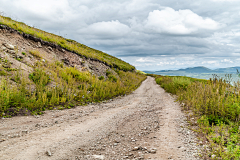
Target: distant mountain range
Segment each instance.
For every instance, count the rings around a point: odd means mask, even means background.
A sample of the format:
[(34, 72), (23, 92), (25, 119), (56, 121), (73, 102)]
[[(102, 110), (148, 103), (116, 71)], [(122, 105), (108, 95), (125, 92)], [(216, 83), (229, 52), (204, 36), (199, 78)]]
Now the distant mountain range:
[(197, 66), (199, 67), (193, 67), (184, 69), (172, 70), (168, 70), (152, 71), (143, 71), (146, 73), (162, 75), (180, 75), (182, 76), (190, 74), (219, 74), (217, 73), (221, 74), (223, 73), (226, 74), (236, 74), (238, 69), (240, 72), (240, 67), (234, 67), (224, 68), (220, 68), (213, 70), (210, 69), (202, 66)]

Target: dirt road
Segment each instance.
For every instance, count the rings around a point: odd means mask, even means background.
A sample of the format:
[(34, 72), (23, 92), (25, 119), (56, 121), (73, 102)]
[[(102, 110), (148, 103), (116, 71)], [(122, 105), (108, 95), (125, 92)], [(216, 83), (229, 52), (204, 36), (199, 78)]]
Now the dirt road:
[(53, 160), (62, 159), (155, 159), (159, 160), (172, 159), (180, 159), (184, 160), (189, 159), (197, 159), (198, 146), (196, 144), (196, 139), (193, 132), (187, 129), (187, 125), (186, 120), (179, 106), (170, 95), (157, 85), (152, 77), (148, 77), (136, 91), (128, 96), (120, 97), (110, 101), (99, 104), (94, 104), (86, 106), (80, 106), (73, 109), (58, 111), (48, 111), (42, 116), (15, 117), (8, 119), (0, 119), (0, 160), (6, 160), (10, 159), (19, 160), (31, 160), (38, 159), (42, 160), (49, 159)]

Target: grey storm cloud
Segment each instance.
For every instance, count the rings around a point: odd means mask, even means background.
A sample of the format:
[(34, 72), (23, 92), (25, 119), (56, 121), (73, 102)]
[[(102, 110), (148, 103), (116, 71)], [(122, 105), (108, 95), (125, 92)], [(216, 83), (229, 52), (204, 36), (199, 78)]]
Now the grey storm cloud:
[(182, 68), (201, 65), (212, 68), (232, 66), (237, 66), (240, 61), (240, 45), (238, 45), (240, 41), (240, 0), (198, 0), (194, 1), (190, 0), (121, 0), (117, 1), (105, 0), (44, 0), (0, 0), (0, 12), (5, 16), (9, 16), (16, 20), (24, 22), (29, 25), (72, 39), (120, 58), (134, 65), (139, 69), (146, 70), (155, 70), (177, 68)]

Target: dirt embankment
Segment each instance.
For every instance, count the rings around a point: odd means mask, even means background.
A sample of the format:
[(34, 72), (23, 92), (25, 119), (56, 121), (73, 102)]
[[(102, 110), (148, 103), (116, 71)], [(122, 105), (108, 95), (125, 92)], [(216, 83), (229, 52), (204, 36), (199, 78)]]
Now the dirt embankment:
[(200, 148), (197, 143), (194, 133), (188, 129), (185, 116), (181, 111), (179, 104), (175, 102), (173, 98), (155, 83), (154, 78), (148, 77), (136, 91), (130, 95), (98, 104), (85, 106), (80, 106), (73, 109), (57, 111), (46, 111), (44, 115), (40, 116), (16, 117), (0, 120), (0, 160), (15, 159), (21, 160), (44, 159), (137, 159), (155, 159), (159, 160), (172, 159), (180, 159), (184, 160), (191, 159), (199, 159), (197, 155)]
[[(43, 62), (47, 61), (49, 62), (53, 62), (57, 61), (64, 62), (65, 65), (69, 66), (74, 67), (81, 71), (88, 71), (98, 76), (104, 76), (106, 79), (106, 71), (109, 70), (114, 73), (115, 73), (109, 66), (102, 62), (95, 60), (86, 58), (56, 46), (57, 45), (49, 45), (52, 43), (41, 43), (41, 41), (37, 42), (30, 38), (22, 35), (17, 32), (13, 32), (13, 29), (8, 29), (0, 28), (0, 63), (0, 68), (2, 64), (4, 68), (17, 69), (21, 68), (24, 74), (29, 74), (33, 69), (35, 63), (39, 61)], [(31, 51), (37, 51), (38, 55), (31, 54)]]

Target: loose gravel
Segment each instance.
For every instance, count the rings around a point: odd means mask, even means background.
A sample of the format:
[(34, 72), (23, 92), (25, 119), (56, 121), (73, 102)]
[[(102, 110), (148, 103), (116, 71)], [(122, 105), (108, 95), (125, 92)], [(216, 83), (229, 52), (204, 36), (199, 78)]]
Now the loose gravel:
[(0, 159), (5, 160), (10, 159), (25, 160), (42, 159), (40, 160), (73, 159), (84, 159), (88, 160), (103, 159), (139, 159), (154, 159), (159, 160), (174, 159), (189, 160), (202, 159), (198, 156), (201, 150), (201, 145), (198, 145), (198, 141), (194, 132), (190, 130), (185, 114), (181, 110), (180, 106), (171, 95), (167, 93), (159, 86), (155, 82), (154, 78), (148, 77), (136, 91), (129, 95), (117, 98), (104, 102), (96, 104), (91, 104), (87, 106), (79, 106), (75, 108), (67, 110), (61, 110), (46, 111), (44, 115), (38, 116), (16, 117), (0, 120)]

